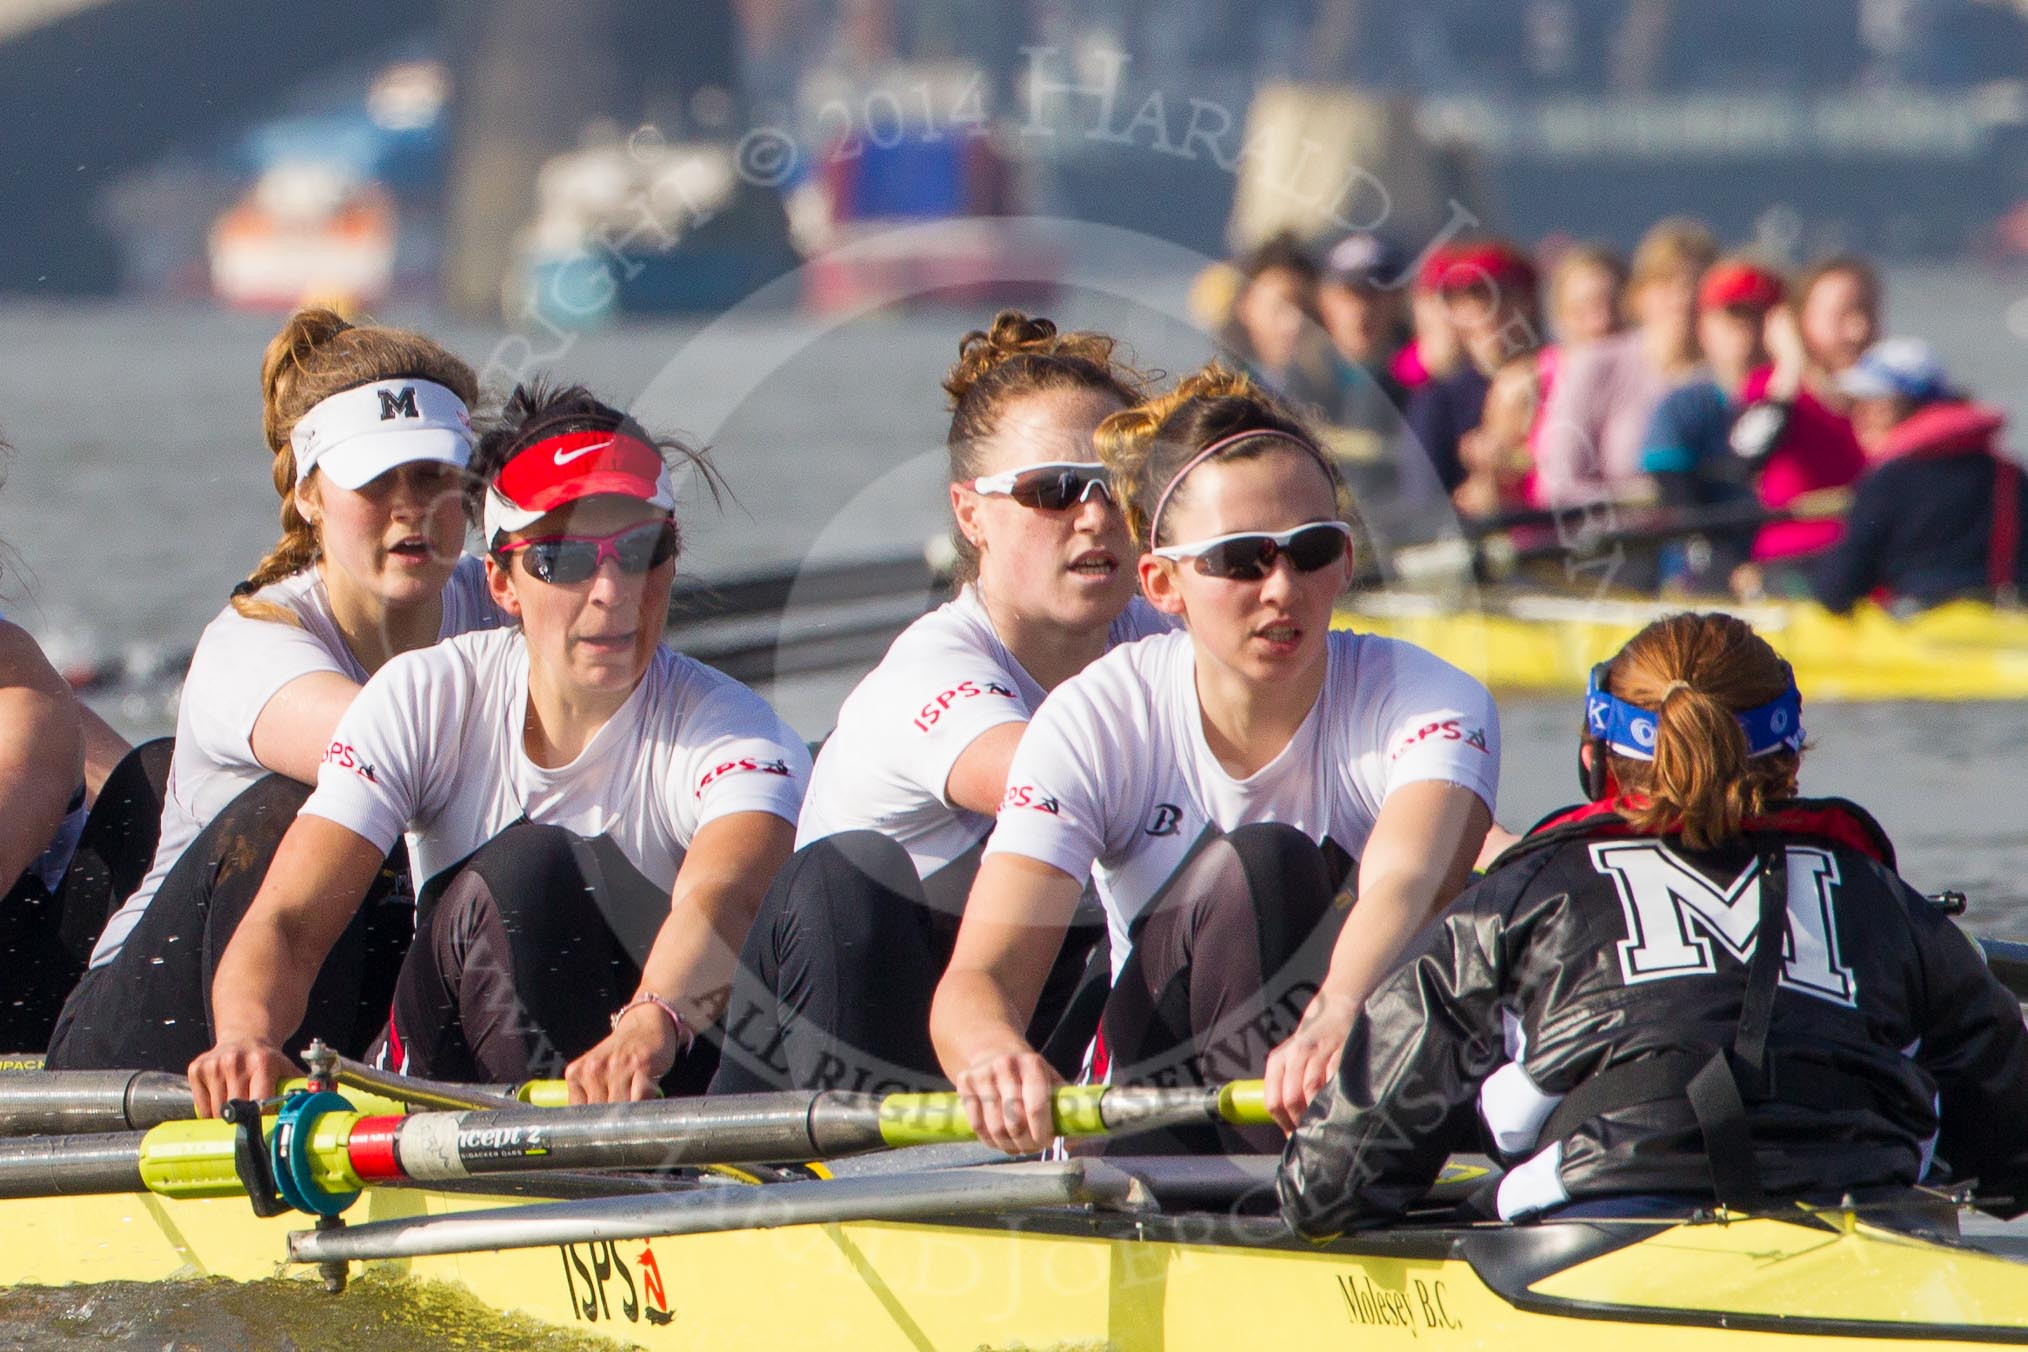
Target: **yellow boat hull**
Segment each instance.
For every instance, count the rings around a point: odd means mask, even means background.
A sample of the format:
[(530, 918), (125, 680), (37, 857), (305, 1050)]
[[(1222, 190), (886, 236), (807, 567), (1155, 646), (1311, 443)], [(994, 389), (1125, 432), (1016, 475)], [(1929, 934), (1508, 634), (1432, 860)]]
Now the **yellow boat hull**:
[[(990, 1223), (846, 1223), (461, 1255), (368, 1265), (373, 1273), (456, 1283), (487, 1307), (651, 1347), (1076, 1348), (1401, 1347), (1533, 1349), (1709, 1347), (1722, 1326), (1727, 1349), (1756, 1341), (1791, 1349), (1810, 1342), (2028, 1341), (2028, 1266), (1986, 1253), (1917, 1241), (1843, 1219), (1817, 1227), (1771, 1220), (1653, 1228), (1539, 1277), (1500, 1275), (1486, 1257), (1508, 1243), (1557, 1242), (1556, 1230), (1402, 1231), (1311, 1249), (1271, 1240), (1266, 1223), (1183, 1216), (1149, 1220), (1035, 1212)], [(116, 1196), (0, 1202), (0, 1284), (13, 1286), (216, 1277), (250, 1281), (281, 1275), (286, 1232), (306, 1226), (299, 1215), (256, 1221), (243, 1201)], [(369, 1192), (350, 1219), (379, 1220), (520, 1201), (393, 1189)]]
[[(1956, 602), (1900, 621), (1869, 603), (1842, 617), (1806, 603), (1770, 603), (1722, 607), (1747, 619), (1791, 663), (1806, 698), (1824, 700), (2008, 700), (2028, 698), (2028, 614), (1971, 602)], [(1453, 609), (1411, 594), (1381, 592), (1349, 599), (1336, 618), (1339, 626), (1411, 641), (1469, 672), (1497, 691), (1581, 692), (1592, 664), (1610, 657), (1634, 633), (1655, 618), (1689, 608), (1683, 603), (1556, 597), (1513, 597), (1483, 609)]]

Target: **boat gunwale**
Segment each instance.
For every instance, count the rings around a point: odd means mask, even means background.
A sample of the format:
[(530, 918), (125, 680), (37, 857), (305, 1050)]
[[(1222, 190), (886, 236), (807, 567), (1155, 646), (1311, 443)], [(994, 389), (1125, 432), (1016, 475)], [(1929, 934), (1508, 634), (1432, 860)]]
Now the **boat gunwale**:
[[(1809, 1336), (2028, 1345), (2028, 1327), (1770, 1314), (1673, 1306), (1637, 1305), (1542, 1294), (1533, 1286), (1565, 1271), (1677, 1228), (1735, 1224), (1725, 1219), (1680, 1221), (1672, 1225), (1591, 1219), (1522, 1224), (1460, 1224), (1449, 1217), (1410, 1218), (1392, 1228), (1355, 1231), (1313, 1244), (1288, 1229), (1278, 1217), (1207, 1211), (1168, 1212), (1044, 1207), (887, 1221), (847, 1219), (817, 1224), (948, 1231), (1166, 1245), (1184, 1249), (1239, 1250), (1326, 1261), (1368, 1259), (1463, 1263), (1488, 1294), (1519, 1313), (1593, 1321)], [(460, 1186), (392, 1187), (387, 1191), (435, 1194), (438, 1198), (525, 1200), (540, 1187), (506, 1190), (497, 1185), (510, 1175)], [(1972, 1244), (1914, 1235), (1924, 1247), (2019, 1263), (2020, 1259)], [(1835, 1229), (1822, 1220), (1781, 1216), (1753, 1218), (1801, 1228)], [(580, 1186), (592, 1179), (581, 1176), (569, 1181)]]
[[(2028, 1345), (2028, 1327), (1774, 1315), (1737, 1311), (1633, 1305), (1546, 1295), (1532, 1290), (1534, 1284), (1675, 1227), (1735, 1224), (1719, 1219), (1682, 1220), (1675, 1226), (1588, 1220), (1461, 1225), (1447, 1219), (1422, 1225), (1412, 1219), (1394, 1229), (1357, 1231), (1314, 1244), (1289, 1231), (1279, 1219), (1206, 1212), (1150, 1213), (1041, 1209), (1028, 1211), (876, 1223), (1015, 1232), (1110, 1241), (1143, 1241), (1195, 1248), (1263, 1250), (1325, 1259), (1372, 1258), (1464, 1262), (1487, 1291), (1521, 1312), (1600, 1321), (1812, 1336)], [(1923, 1244), (2006, 1261), (2019, 1261), (1977, 1246), (1918, 1235)], [(1787, 1217), (1759, 1217), (1799, 1228), (1825, 1228), (1823, 1220)], [(1492, 1249), (1555, 1249), (1554, 1254), (1517, 1256)]]

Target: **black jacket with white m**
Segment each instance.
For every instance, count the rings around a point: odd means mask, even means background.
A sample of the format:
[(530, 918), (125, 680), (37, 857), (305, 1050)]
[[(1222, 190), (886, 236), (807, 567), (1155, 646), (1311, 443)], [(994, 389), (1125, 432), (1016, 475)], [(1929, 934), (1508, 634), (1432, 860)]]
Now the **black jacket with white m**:
[[(1679, 839), (1639, 836), (1605, 803), (1552, 816), (1511, 849), (1436, 925), (1415, 956), (1373, 995), (1351, 1033), (1340, 1064), (1290, 1139), (1278, 1182), (1283, 1215), (1298, 1232), (1319, 1236), (1397, 1216), (1428, 1189), (1449, 1152), (1491, 1149), (1510, 1166), (1497, 1196), (1503, 1217), (1523, 1216), (1575, 1199), (1627, 1193), (1713, 1193), (1713, 1183), (1690, 1101), (1678, 1097), (1619, 1107), (1581, 1121), (1560, 1140), (1537, 1139), (1563, 1096), (1590, 1077), (1630, 1061), (1732, 1047), (1759, 918), (1758, 856), (1750, 837), (1715, 850), (1689, 850)], [(1869, 815), (1842, 800), (1796, 800), (1747, 825), (1760, 839), (1786, 842), (1789, 936), (1767, 1041), (1771, 1097), (1748, 1100), (1755, 1166), (1770, 1197), (1918, 1182), (1939, 1154), (1957, 1179), (1978, 1179), (1981, 1205), (2005, 1215), (2028, 1209), (2028, 1041), (2017, 1001), (1991, 976), (1970, 940), (1895, 874), (1892, 847)], [(1783, 1100), (1784, 1067), (1809, 1102)]]

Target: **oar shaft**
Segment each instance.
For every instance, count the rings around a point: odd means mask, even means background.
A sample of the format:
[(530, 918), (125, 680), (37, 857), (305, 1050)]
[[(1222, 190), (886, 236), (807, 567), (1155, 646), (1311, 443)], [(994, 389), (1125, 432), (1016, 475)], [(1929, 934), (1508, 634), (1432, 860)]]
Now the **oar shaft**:
[(338, 1084), (348, 1089), (359, 1090), (418, 1109), (454, 1110), (479, 1108), (504, 1109), (529, 1100), (517, 1099), (515, 1086), (505, 1086), (456, 1084), (405, 1076), (379, 1070), (365, 1063), (341, 1056), (336, 1058)]
[(143, 1130), (166, 1121), (190, 1118), (194, 1108), (185, 1077), (164, 1072), (117, 1071), (40, 1071), (0, 1073), (0, 1135), (60, 1135), (72, 1133)]
[[(0, 1137), (144, 1130), (165, 1123), (192, 1119), (195, 1106), (185, 1077), (165, 1072), (60, 1070), (0, 1073)], [(506, 1108), (521, 1104), (562, 1107), (567, 1095), (562, 1081), (531, 1081), (523, 1085), (454, 1085), (387, 1074), (350, 1062), (342, 1062), (341, 1080), (347, 1097), (363, 1112), (398, 1113), (406, 1106), (429, 1109)], [(283, 1089), (302, 1086), (304, 1080), (287, 1081)]]
[[(882, 1147), (876, 1097), (825, 1091), (671, 1100), (564, 1108), (379, 1115), (332, 1111), (316, 1118), (306, 1154), (317, 1185), (343, 1192), (367, 1183), (436, 1182), (503, 1173), (592, 1169), (662, 1169), (688, 1165), (806, 1160)], [(178, 1120), (141, 1132), (39, 1137), (0, 1142), (0, 1198), (145, 1191), (183, 1198), (227, 1196), (243, 1191), (234, 1162), (235, 1127), (221, 1121)]]
[(535, 1169), (657, 1169), (691, 1165), (756, 1163), (815, 1159), (881, 1148), (878, 1097), (822, 1091), (661, 1100), (638, 1103), (423, 1114), (363, 1120), (353, 1131), (350, 1154), (363, 1179), (435, 1181)]
[(667, 1236), (849, 1220), (905, 1220), (977, 1212), (1092, 1203), (1122, 1204), (1132, 1196), (1133, 1180), (1097, 1161), (1078, 1160), (1059, 1163), (1003, 1165), (896, 1177), (774, 1184), (763, 1188), (722, 1188), (669, 1195), (545, 1203), (476, 1213), (382, 1222), (290, 1234), (290, 1260), (301, 1263), (402, 1258), (439, 1254)]
[[(330, 1111), (306, 1116), (308, 1140), (296, 1169), (307, 1169), (311, 1186), (338, 1195), (370, 1184), (447, 1181), (527, 1171), (662, 1170), (676, 1167), (827, 1159), (896, 1147), (972, 1139), (957, 1094), (874, 1096), (833, 1091), (776, 1093), (567, 1107), (409, 1113)], [(233, 1154), (238, 1130), (225, 1122), (186, 1120), (161, 1123), (148, 1131), (36, 1137), (0, 1142), (0, 1197), (143, 1191), (183, 1198), (226, 1196), (243, 1191)], [(1058, 1090), (1054, 1115), (1066, 1135), (1106, 1135), (1189, 1123), (1262, 1121), (1258, 1081), (1207, 1089), (1075, 1086)]]
[[(45, 1135), (0, 1141), (0, 1199), (143, 1192), (148, 1190), (141, 1169), (144, 1132), (99, 1132), (81, 1135)], [(226, 1171), (231, 1174), (231, 1155), (229, 1142), (226, 1148)]]
[[(319, 1183), (339, 1191), (373, 1182), (444, 1181), (499, 1173), (584, 1169), (657, 1169), (696, 1164), (809, 1159), (881, 1148), (877, 1099), (853, 1095), (788, 1093), (723, 1099), (670, 1100), (636, 1104), (379, 1116), (330, 1112), (317, 1120), (309, 1156)], [(139, 1192), (189, 1198), (233, 1195), (243, 1190), (234, 1163), (235, 1128), (223, 1122), (184, 1119), (160, 1124), (148, 1131), (36, 1136), (0, 1141), (0, 1198)]]

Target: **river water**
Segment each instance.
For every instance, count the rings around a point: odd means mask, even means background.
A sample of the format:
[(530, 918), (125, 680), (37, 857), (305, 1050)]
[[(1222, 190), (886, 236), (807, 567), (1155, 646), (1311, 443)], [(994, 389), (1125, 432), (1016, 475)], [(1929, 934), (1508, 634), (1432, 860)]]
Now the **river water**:
[[(35, 632), (62, 662), (113, 659), (140, 670), (180, 654), (274, 540), (276, 504), (259, 429), (258, 363), (274, 320), (189, 308), (0, 303), (0, 437), (14, 447), (0, 492), (0, 609)], [(952, 311), (877, 312), (845, 323), (820, 323), (789, 313), (736, 313), (710, 325), (629, 325), (573, 337), (526, 339), (395, 305), (379, 317), (424, 328), (480, 366), (494, 395), (536, 368), (584, 381), (652, 426), (711, 445), (733, 496), (721, 510), (700, 499), (686, 508), (686, 570), (703, 576), (805, 560), (881, 555), (911, 546), (943, 528), (940, 379), (961, 332), (986, 316)], [(1923, 889), (1958, 887), (1972, 896), (1974, 929), (2028, 937), (2028, 707), (2003, 703), (1812, 705), (1805, 791), (1855, 798), (1876, 813), (1900, 847), (1904, 875)], [(341, 1325), (290, 1295), (191, 1287), (173, 1296), (117, 1288), (0, 1294), (0, 1348), (60, 1346), (84, 1336), (122, 1346), (356, 1346), (359, 1332), (391, 1318), (419, 1346), (440, 1340), (430, 1305), (383, 1293), (345, 1306)], [(1889, 277), (1890, 328), (1930, 339), (1962, 385), (2028, 420), (2028, 276), (1954, 268), (1903, 269)], [(1174, 372), (1193, 368), (1208, 350), (1184, 318), (1184, 275), (1115, 272), (1058, 305), (1059, 319), (1123, 335), (1141, 363)], [(1517, 829), (1574, 797), (1575, 700), (1505, 700), (1500, 819)], [(790, 681), (770, 693), (801, 733), (821, 736), (856, 672)], [(168, 679), (100, 707), (129, 736), (150, 736), (174, 726)], [(521, 1341), (504, 1328), (466, 1342)]]

